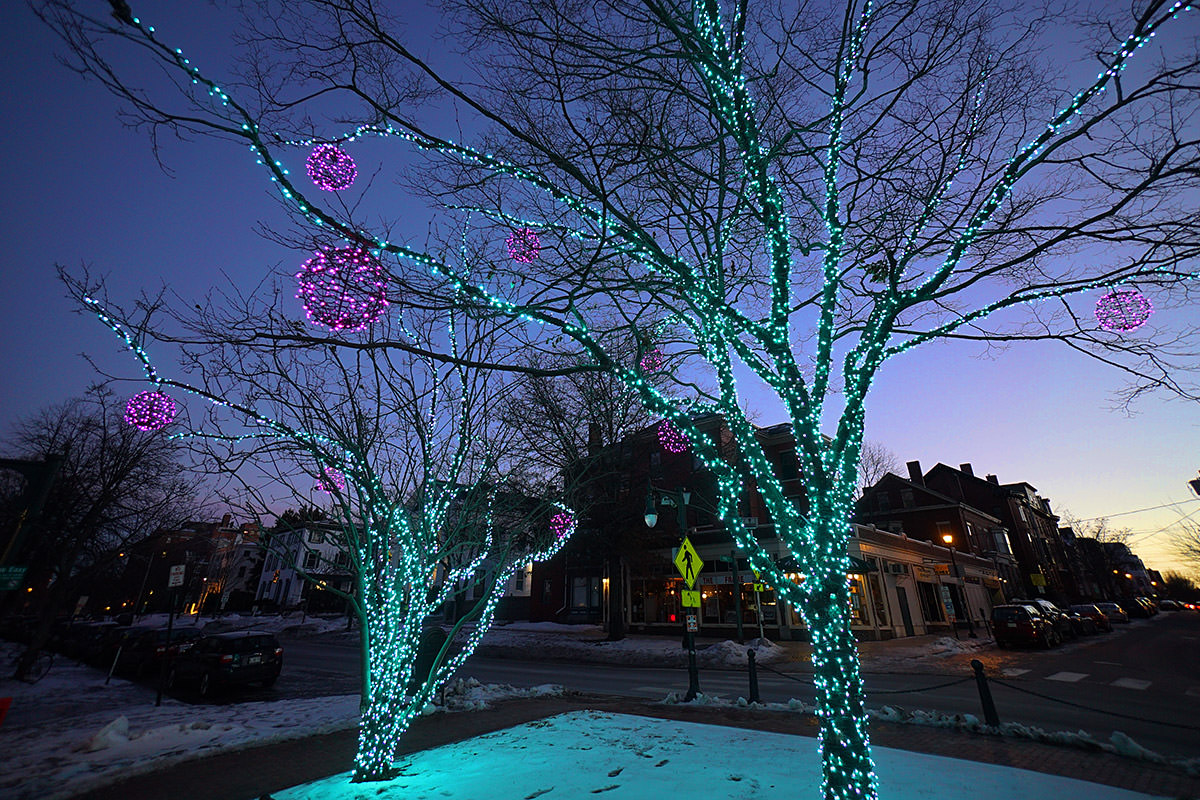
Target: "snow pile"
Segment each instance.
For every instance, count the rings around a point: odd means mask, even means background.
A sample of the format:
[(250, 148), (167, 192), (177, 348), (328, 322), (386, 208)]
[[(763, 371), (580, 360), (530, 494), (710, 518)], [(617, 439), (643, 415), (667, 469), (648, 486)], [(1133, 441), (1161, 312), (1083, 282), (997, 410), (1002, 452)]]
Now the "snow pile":
[(1022, 739), (1094, 751), (1103, 751), (1140, 761), (1177, 767), (1194, 776), (1200, 775), (1200, 758), (1172, 759), (1146, 748), (1121, 731), (1114, 731), (1108, 742), (1099, 740), (1085, 731), (1047, 731), (1039, 727), (1013, 722), (1002, 723), (998, 726), (988, 726), (973, 714), (950, 714), (921, 710), (910, 710), (894, 705), (886, 705), (878, 709), (868, 709), (868, 716), (888, 722), (955, 729)]
[[(365, 787), (348, 783), (348, 773), (273, 793), (274, 800), (350, 800), (366, 796), (376, 800), (480, 800), (522, 800), (601, 796), (619, 798), (702, 797), (708, 800), (815, 796), (821, 780), (821, 762), (812, 738), (719, 726), (590, 711), (563, 714), (406, 756), (399, 777)], [(1149, 795), (1071, 779), (993, 765), (878, 747), (872, 749), (882, 797), (897, 800), (970, 797), (974, 800), (1011, 800), (1015, 798), (1087, 798), (1091, 800), (1149, 800)]]
[(754, 650), (757, 663), (771, 663), (786, 660), (787, 654), (784, 649), (768, 639), (753, 639), (745, 644), (741, 644), (728, 640), (711, 645), (699, 651), (697, 656), (701, 665), (709, 667), (744, 668), (748, 662), (747, 650)]
[(928, 645), (928, 654), (932, 656), (946, 656), (966, 653), (970, 653), (992, 644), (990, 639), (972, 639), (960, 640), (952, 637), (944, 636), (936, 639)]
[[(506, 699), (558, 696), (564, 695), (564, 687), (556, 684), (543, 684), (525, 689), (505, 684), (481, 684), (476, 678), (456, 679), (448, 684), (439, 699), (443, 710), (454, 711), (483, 710), (491, 707), (491, 703)], [(426, 707), (425, 713), (430, 713), (437, 708)]]

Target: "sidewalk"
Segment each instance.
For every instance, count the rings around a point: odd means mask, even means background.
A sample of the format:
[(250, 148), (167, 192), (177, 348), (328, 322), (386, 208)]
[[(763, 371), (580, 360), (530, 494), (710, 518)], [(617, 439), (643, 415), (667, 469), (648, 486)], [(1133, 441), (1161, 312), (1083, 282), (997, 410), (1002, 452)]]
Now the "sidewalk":
[[(348, 770), (355, 750), (355, 731), (349, 730), (193, 760), (77, 796), (81, 800), (154, 800), (174, 796), (197, 800), (254, 800), (278, 790)], [(871, 721), (872, 743), (885, 747), (1013, 767), (1173, 798), (1200, 798), (1200, 778), (1188, 777), (1178, 770), (1070, 748), (943, 729)], [(424, 750), (569, 711), (589, 709), (665, 719), (730, 726), (807, 737), (815, 736), (818, 722), (810, 715), (757, 709), (663, 704), (637, 700), (575, 694), (562, 697), (505, 701), (488, 710), (419, 718), (403, 741), (404, 753)], [(936, 786), (936, 776), (931, 776), (931, 786)]]

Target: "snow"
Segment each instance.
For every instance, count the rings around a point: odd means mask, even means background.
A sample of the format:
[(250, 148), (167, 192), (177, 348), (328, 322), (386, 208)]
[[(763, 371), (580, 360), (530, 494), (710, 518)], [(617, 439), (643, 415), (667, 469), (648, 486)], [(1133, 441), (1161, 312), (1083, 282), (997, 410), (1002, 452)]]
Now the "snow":
[[(598, 794), (613, 800), (660, 800), (663, 796), (700, 797), (708, 799), (819, 798), (820, 764), (812, 739), (750, 730), (582, 710), (532, 722), (406, 757), (401, 776), (385, 783), (351, 785), (344, 774), (272, 794), (275, 800), (534, 800), (572, 800)], [(1067, 778), (985, 764), (877, 747), (874, 755), (883, 797), (893, 800), (970, 797), (974, 800), (1010, 800), (1015, 797), (1102, 800), (1138, 800), (1151, 796)]]

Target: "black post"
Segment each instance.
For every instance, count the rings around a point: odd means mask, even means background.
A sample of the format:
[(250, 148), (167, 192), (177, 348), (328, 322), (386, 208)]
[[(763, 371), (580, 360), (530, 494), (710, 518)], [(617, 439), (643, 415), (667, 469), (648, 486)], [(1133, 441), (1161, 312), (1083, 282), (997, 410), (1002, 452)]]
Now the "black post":
[(695, 643), (695, 633), (686, 629), (687, 625), (686, 619), (688, 615), (685, 612), (685, 633), (688, 656), (689, 687), (685, 698), (685, 702), (692, 702), (700, 693), (698, 677), (697, 655)]
[(979, 660), (974, 659), (970, 662), (975, 676), (986, 724), (995, 727), (1000, 725), (998, 714), (992, 697), (983, 665)]
[(160, 672), (155, 704), (156, 707), (161, 706), (161, 702), (166, 679), (175, 612), (175, 606), (178, 593), (176, 589), (172, 589), (169, 594), (168, 602), (169, 606), (169, 612), (164, 657), (160, 666)]
[(744, 643), (743, 621), (742, 617), (741, 596), (742, 587), (737, 567), (737, 560), (736, 549), (731, 550), (730, 558), (736, 619), (736, 640), (739, 644)]
[(752, 649), (747, 649), (749, 681), (749, 701), (753, 703), (760, 703), (760, 698), (756, 662), (756, 652)]

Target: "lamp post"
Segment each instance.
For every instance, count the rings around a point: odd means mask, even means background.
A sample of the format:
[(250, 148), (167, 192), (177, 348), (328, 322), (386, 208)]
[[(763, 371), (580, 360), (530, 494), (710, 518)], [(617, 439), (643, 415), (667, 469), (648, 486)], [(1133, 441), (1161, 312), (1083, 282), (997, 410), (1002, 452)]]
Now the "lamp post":
[[(966, 599), (965, 593), (965, 589), (959, 587), (958, 592), (963, 603), (967, 622), (969, 638), (978, 638), (975, 631), (971, 615), (970, 606)], [(952, 572), (954, 577), (958, 579), (958, 571), (953, 542), (954, 538), (952, 533), (945, 533), (942, 537), (944, 543), (948, 546), (950, 551)]]
[[(673, 506), (677, 508), (679, 530), (681, 538), (686, 538), (687, 530), (686, 508), (691, 496), (690, 492), (682, 488), (671, 491), (657, 490), (651, 484), (648, 489), (644, 520), (648, 528), (656, 527), (658, 517), (656, 499), (664, 506)], [(695, 634), (688, 629), (686, 610), (683, 614), (684, 641), (688, 654), (688, 667), (689, 687), (684, 702), (692, 702), (700, 692), (695, 641)]]

